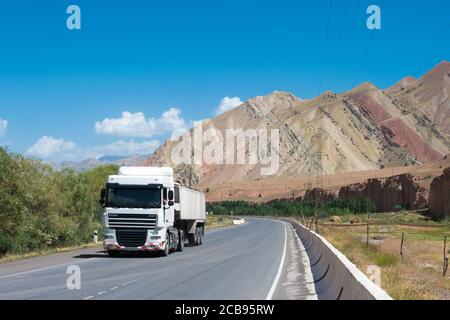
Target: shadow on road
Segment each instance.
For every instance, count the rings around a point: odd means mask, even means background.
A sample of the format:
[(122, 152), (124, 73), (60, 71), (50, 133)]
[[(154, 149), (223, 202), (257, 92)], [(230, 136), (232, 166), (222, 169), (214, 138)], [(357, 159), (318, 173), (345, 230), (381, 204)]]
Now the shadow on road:
[(105, 258), (109, 257), (106, 251), (101, 250), (103, 251), (98, 251), (94, 253), (78, 254), (80, 255), (74, 256), (72, 257), (74, 258), (81, 258), (85, 259), (94, 258)]
[(108, 255), (106, 251), (97, 251), (99, 252), (85, 254), (81, 254), (73, 257), (74, 258), (84, 259), (97, 258), (108, 258), (112, 259), (119, 258), (157, 258), (161, 256), (156, 253), (136, 252), (121, 252), (119, 256), (115, 257), (112, 257)]

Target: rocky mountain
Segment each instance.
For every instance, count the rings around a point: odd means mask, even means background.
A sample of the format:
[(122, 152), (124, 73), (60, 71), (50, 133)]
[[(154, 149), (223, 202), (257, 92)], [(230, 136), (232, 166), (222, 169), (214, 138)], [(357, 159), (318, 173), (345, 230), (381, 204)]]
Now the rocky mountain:
[[(444, 61), (430, 71), (421, 78), (415, 81), (404, 81), (404, 85), (399, 87), (392, 87), (387, 90), (387, 94), (398, 104), (400, 109), (403, 109), (417, 117), (417, 121), (422, 121), (421, 125), (432, 125), (434, 135), (439, 135), (441, 130), (445, 130), (448, 134), (450, 131), (450, 62)], [(447, 148), (450, 143), (447, 139)]]
[(441, 218), (444, 216), (450, 216), (450, 167), (446, 168), (441, 176), (435, 178), (432, 182), (430, 186), (430, 192), (429, 203), (430, 213), (437, 218)]
[(341, 188), (338, 195), (342, 199), (362, 199), (366, 198), (372, 200), (375, 205), (377, 212), (390, 212), (398, 210), (397, 206), (401, 206), (401, 208), (409, 210), (425, 209), (428, 205), (428, 192), (426, 188), (417, 183), (411, 174), (403, 174), (383, 179), (374, 178), (361, 183), (354, 184)]
[(145, 162), (147, 158), (144, 156), (135, 155), (133, 156), (105, 156), (98, 158), (90, 158), (83, 160), (79, 162), (67, 161), (56, 163), (52, 163), (53, 166), (58, 169), (62, 169), (69, 168), (79, 172), (88, 170), (100, 166), (104, 165), (108, 165), (127, 166), (140, 165)]
[[(251, 99), (236, 108), (202, 124), (203, 137), (211, 129), (215, 129), (222, 137), (226, 137), (227, 129), (257, 130), (266, 128), (270, 134), (270, 130), (278, 128), (280, 139), (279, 157), (280, 163), (274, 177), (301, 177), (318, 173), (318, 162), (322, 161), (322, 174), (334, 174), (420, 164), (441, 159), (446, 154), (450, 153), (450, 62), (442, 62), (418, 80), (408, 77), (388, 89), (383, 90), (367, 82), (347, 92), (341, 93), (326, 92), (314, 99), (302, 100), (287, 92), (275, 92), (268, 95)], [(166, 165), (175, 167), (179, 180), (190, 185), (212, 186), (226, 183), (264, 180), (269, 177), (261, 174), (261, 169), (267, 166), (258, 161), (248, 161), (251, 153), (247, 142), (245, 164), (218, 164), (198, 163), (194, 165), (174, 163), (172, 154), (176, 146), (193, 134), (192, 130), (175, 141), (167, 141), (146, 161), (146, 165)], [(236, 142), (231, 153), (237, 156)], [(223, 154), (227, 152), (224, 141)], [(244, 136), (236, 140), (246, 141)]]

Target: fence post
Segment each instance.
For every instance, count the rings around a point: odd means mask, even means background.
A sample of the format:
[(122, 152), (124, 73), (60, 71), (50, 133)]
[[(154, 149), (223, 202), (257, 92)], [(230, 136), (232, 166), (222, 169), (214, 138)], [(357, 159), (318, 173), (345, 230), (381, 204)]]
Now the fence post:
[(447, 237), (445, 234), (444, 238), (444, 242), (443, 259), (444, 257), (443, 266), (443, 276), (445, 277), (447, 272), (448, 266), (448, 258), (446, 254), (446, 247)]
[(318, 217), (316, 217), (315, 220), (315, 231), (317, 234), (321, 234), (320, 233), (318, 226)]
[(401, 242), (400, 249), (400, 253), (402, 260), (403, 258), (403, 252), (404, 236), (404, 232), (402, 232)]
[(371, 213), (367, 212), (367, 219), (366, 234), (366, 247), (370, 246), (369, 245), (369, 224), (370, 214)]

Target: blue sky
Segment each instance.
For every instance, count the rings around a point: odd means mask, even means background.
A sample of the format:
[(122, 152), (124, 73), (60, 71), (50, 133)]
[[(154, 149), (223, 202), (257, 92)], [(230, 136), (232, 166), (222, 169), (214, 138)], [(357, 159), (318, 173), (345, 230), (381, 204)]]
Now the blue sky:
[[(412, 1), (402, 0), (333, 0), (327, 46), (326, 36), (329, 0), (303, 1), (234, 0), (112, 1), (89, 0), (55, 1), (46, 0), (18, 1), (0, 3), (0, 144), (8, 145), (11, 150), (57, 160), (69, 158), (73, 160), (107, 153), (118, 154), (150, 152), (176, 128), (189, 126), (193, 121), (211, 117), (224, 97), (239, 98), (226, 100), (225, 106), (276, 90), (289, 91), (302, 98), (310, 98), (325, 90), (344, 91), (364, 81), (371, 81), (384, 89), (406, 75), (419, 76), (442, 60), (450, 60), (450, 32), (432, 49), (450, 22), (450, 2), (446, 0)], [(382, 11), (382, 30), (371, 31), (366, 28), (366, 8), (371, 4), (380, 4)], [(66, 9), (71, 3), (81, 7), (81, 30), (69, 31), (66, 27)], [(370, 32), (375, 32), (370, 42)]]

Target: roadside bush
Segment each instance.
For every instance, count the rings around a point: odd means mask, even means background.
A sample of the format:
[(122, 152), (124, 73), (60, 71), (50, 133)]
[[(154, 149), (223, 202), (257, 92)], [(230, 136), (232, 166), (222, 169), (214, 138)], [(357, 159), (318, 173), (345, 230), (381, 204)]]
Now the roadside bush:
[(116, 172), (118, 167), (112, 166), (100, 167), (81, 173), (70, 170), (57, 171), (50, 166), (38, 160), (28, 159), (16, 154), (11, 153), (4, 148), (0, 148), (0, 256), (9, 253), (24, 253), (30, 251), (44, 250), (48, 248), (75, 245), (90, 241), (94, 230), (101, 230), (101, 214), (102, 210), (98, 203), (98, 197), (100, 190), (105, 183), (107, 176)]
[(5, 254), (9, 251), (10, 251), (11, 247), (11, 243), (4, 235), (0, 233), (0, 256), (4, 255)]

